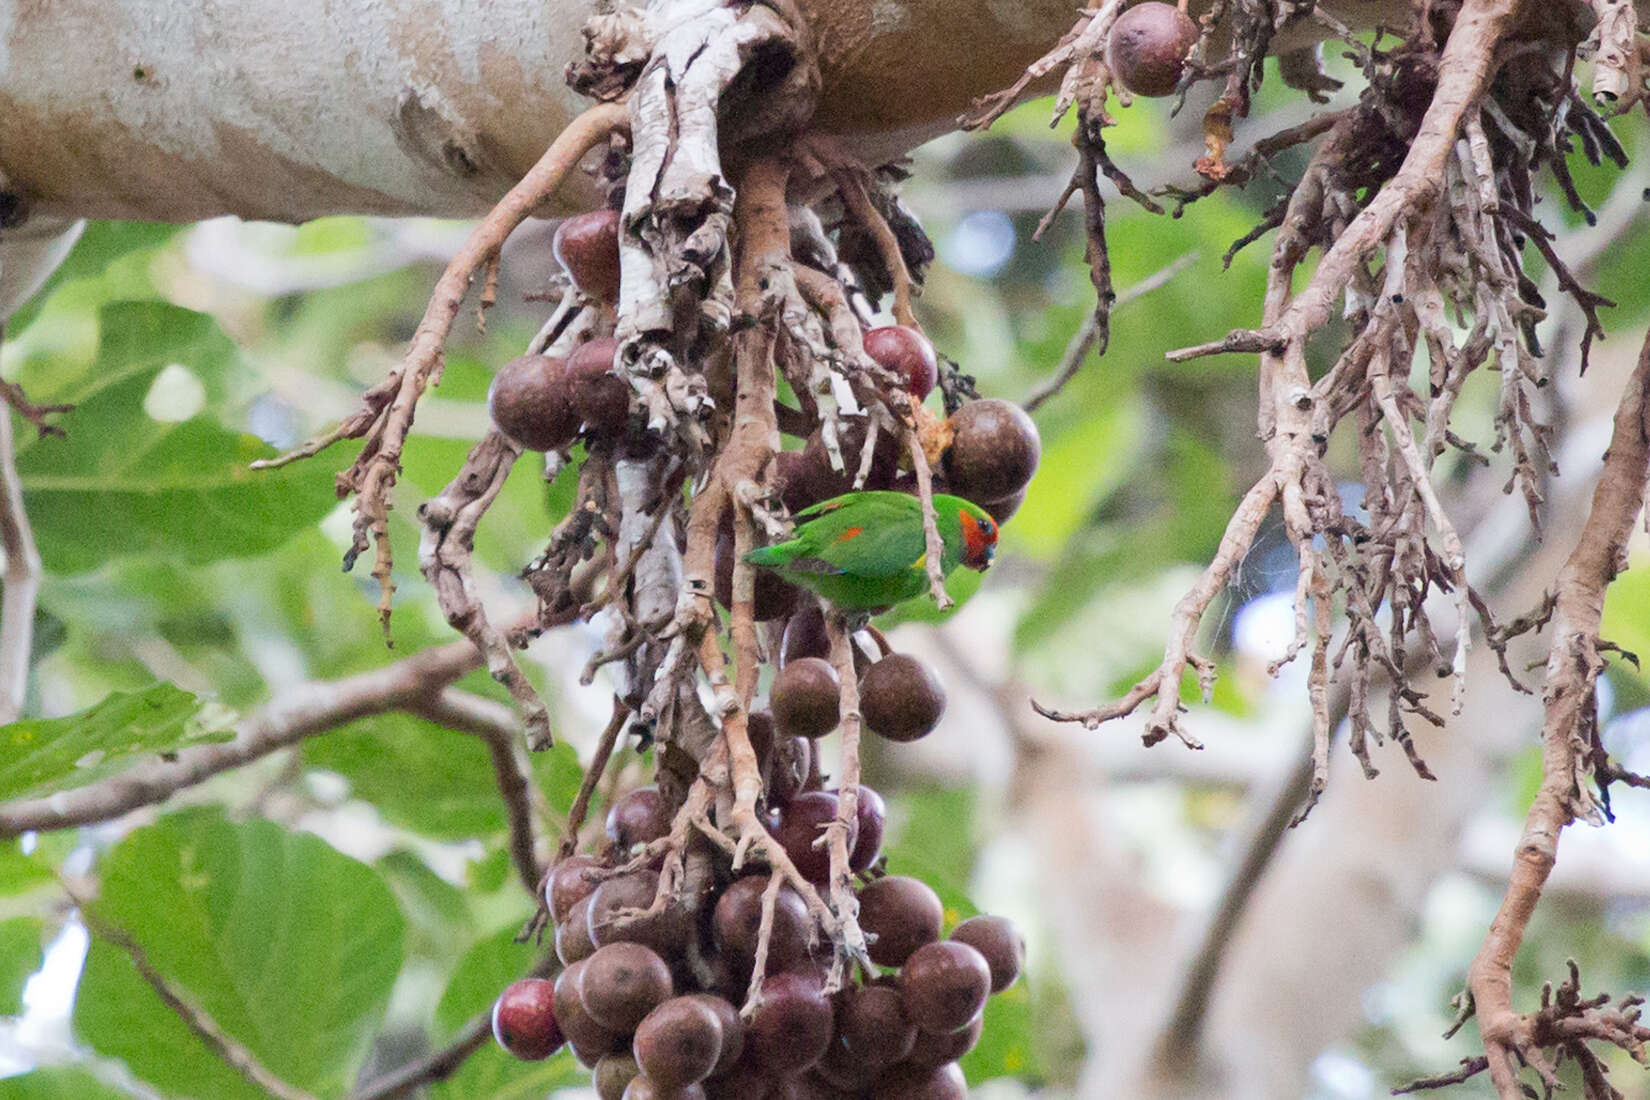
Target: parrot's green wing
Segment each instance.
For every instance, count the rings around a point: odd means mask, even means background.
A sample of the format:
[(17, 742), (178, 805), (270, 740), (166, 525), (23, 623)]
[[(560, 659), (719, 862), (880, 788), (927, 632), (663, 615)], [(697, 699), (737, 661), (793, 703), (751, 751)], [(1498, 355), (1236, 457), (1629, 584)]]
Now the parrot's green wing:
[(888, 491), (864, 491), (822, 502), (798, 513), (799, 524), (796, 541), (805, 545), (804, 554), (789, 561), (789, 568), (809, 572), (829, 572), (868, 578), (894, 577), (915, 568), (926, 550), (918, 500), (906, 494)]

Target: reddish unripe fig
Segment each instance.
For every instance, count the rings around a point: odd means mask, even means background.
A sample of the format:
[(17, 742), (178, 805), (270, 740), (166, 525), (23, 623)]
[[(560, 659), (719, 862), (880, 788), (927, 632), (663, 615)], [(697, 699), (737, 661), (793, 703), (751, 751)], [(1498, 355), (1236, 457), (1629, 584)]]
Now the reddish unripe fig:
[(936, 675), (926, 663), (904, 654), (890, 654), (869, 667), (860, 682), (860, 709), (866, 728), (893, 741), (910, 742), (924, 737), (935, 728), (943, 716), (947, 701), (943, 686)]
[(991, 993), (1000, 993), (1011, 987), (1018, 979), (1023, 970), (1025, 961), (1025, 940), (1013, 923), (1002, 917), (981, 915), (962, 921), (951, 933), (950, 939), (973, 946), (986, 960), (991, 973)]
[(565, 1038), (555, 1019), (554, 983), (546, 979), (526, 978), (514, 982), (503, 991), (495, 1003), (492, 1014), (492, 1028), (495, 1039), (504, 1050), (521, 1060), (536, 1061), (549, 1057), (564, 1044)]
[(632, 1052), (643, 1073), (654, 1083), (667, 1089), (679, 1089), (707, 1078), (719, 1060), (722, 1043), (721, 1018), (710, 1006), (691, 997), (676, 997), (658, 1004), (638, 1025), (633, 1039)]
[(781, 670), (770, 691), (770, 706), (777, 732), (785, 736), (815, 738), (824, 736), (836, 728), (840, 717), (840, 681), (832, 665), (822, 658), (805, 657), (791, 661)]
[(901, 968), (900, 982), (906, 1016), (923, 1031), (946, 1033), (964, 1029), (983, 1008), (990, 992), (991, 976), (987, 963), (977, 950), (963, 943), (945, 941), (926, 944), (914, 951)]
[(1175, 5), (1148, 0), (1127, 10), (1117, 19), (1110, 32), (1106, 49), (1107, 65), (1121, 84), (1131, 92), (1147, 97), (1163, 97), (1174, 92), (1183, 74), (1186, 56), (1198, 39), (1198, 25)]
[(943, 906), (937, 894), (923, 882), (908, 876), (890, 875), (867, 884), (859, 893), (861, 928), (877, 938), (869, 946), (869, 955), (880, 966), (901, 966), (919, 948), (937, 941), (944, 921)]
[(823, 1056), (830, 1042), (834, 1023), (832, 1007), (819, 982), (801, 975), (787, 972), (768, 976), (762, 984), (760, 1005), (748, 1024), (746, 1034), (747, 1056), (777, 1074), (788, 1076), (800, 1074)]
[(1040, 437), (1030, 417), (1016, 404), (998, 399), (983, 399), (966, 404), (949, 418), (954, 437), (941, 462), (950, 492), (975, 502), (1001, 501), (1026, 488), (1040, 461)]
[(670, 835), (672, 812), (658, 788), (650, 785), (631, 790), (614, 802), (608, 813), (605, 824), (606, 834), (618, 847), (622, 853), (628, 853), (637, 845), (643, 845)]
[(938, 364), (934, 347), (925, 335), (908, 326), (896, 325), (871, 329), (864, 336), (864, 349), (872, 359), (901, 378), (903, 386), (917, 401), (922, 401), (932, 390), (938, 381)]
[(594, 892), (601, 880), (591, 873), (599, 870), (602, 864), (595, 857), (587, 855), (573, 855), (559, 862), (550, 872), (546, 886), (546, 903), (557, 926), (567, 921), (570, 908), (578, 901)]
[(566, 369), (568, 393), (574, 412), (594, 435), (614, 435), (628, 424), (631, 394), (630, 385), (615, 373), (618, 342), (610, 337), (588, 341), (578, 346), (569, 358)]
[[(836, 796), (822, 791), (806, 791), (792, 798), (780, 811), (776, 837), (800, 873), (811, 882), (822, 884), (828, 881), (830, 872), (829, 853), (827, 846), (815, 843), (824, 835), (825, 828), (835, 820), (839, 803)], [(858, 840), (851, 827), (847, 840), (850, 852)]]
[(954, 1062), (932, 1069), (924, 1069), (912, 1066), (898, 1066), (880, 1079), (870, 1093), (872, 1100), (966, 1100), (968, 1093), (965, 1076)]
[(620, 214), (612, 209), (600, 209), (568, 218), (558, 227), (553, 240), (553, 250), (556, 257), (582, 292), (606, 302), (616, 302), (619, 296), (620, 282), (619, 232)]
[(529, 355), (510, 361), (495, 374), (488, 392), (489, 412), (498, 429), (525, 450), (556, 451), (568, 446), (576, 436), (580, 418), (573, 405), (567, 365), (563, 360), (543, 355)]
[(628, 1034), (657, 1006), (672, 996), (673, 982), (669, 967), (657, 953), (637, 943), (618, 942), (601, 947), (585, 962), (579, 988), (585, 1009), (596, 1023), (616, 1033)]

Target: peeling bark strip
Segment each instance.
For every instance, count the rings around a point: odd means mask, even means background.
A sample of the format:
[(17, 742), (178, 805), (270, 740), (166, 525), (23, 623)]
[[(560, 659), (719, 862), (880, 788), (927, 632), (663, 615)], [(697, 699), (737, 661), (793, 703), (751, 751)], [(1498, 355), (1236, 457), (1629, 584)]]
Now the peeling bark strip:
[[(1589, 732), (1597, 723), (1595, 681), (1605, 667), (1599, 634), (1606, 590), (1623, 567), (1627, 544), (1650, 487), (1650, 338), (1649, 334), (1615, 416), (1612, 438), (1589, 514), (1574, 549), (1558, 577), (1544, 692), (1545, 719), (1542, 735), (1543, 781), (1527, 816), (1504, 899), (1468, 975), (1468, 992), (1478, 1017), (1492, 1080), (1503, 1100), (1514, 1100), (1523, 1095), (1516, 1076), (1522, 1060), (1552, 1083), (1552, 1070), (1540, 1048), (1559, 1045), (1550, 1029), (1537, 1027), (1539, 1014), (1519, 1014), (1512, 1006), (1512, 965), (1554, 862), (1561, 830), (1577, 818), (1600, 824), (1601, 818), (1591, 790), (1593, 768)], [(1642, 1049), (1646, 1030), (1592, 1011), (1596, 1032), (1578, 1036), (1568, 1048), (1572, 1055), (1586, 1038)], [(1610, 1097), (1589, 1088), (1587, 1097)]]

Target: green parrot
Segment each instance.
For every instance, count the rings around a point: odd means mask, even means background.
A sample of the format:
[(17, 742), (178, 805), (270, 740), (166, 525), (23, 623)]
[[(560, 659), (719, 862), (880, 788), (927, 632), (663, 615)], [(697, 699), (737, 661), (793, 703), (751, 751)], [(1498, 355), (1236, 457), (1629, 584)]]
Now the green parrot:
[[(894, 491), (860, 491), (827, 500), (798, 512), (795, 535), (786, 542), (750, 551), (745, 560), (777, 572), (788, 581), (816, 592), (840, 609), (869, 611), (889, 607), (920, 595), (927, 591), (926, 551), (920, 500), (916, 496)], [(960, 563), (981, 572), (990, 566), (998, 537), (998, 526), (986, 511), (969, 501), (950, 495), (934, 495), (933, 501), (944, 550), (941, 570), (948, 576)]]

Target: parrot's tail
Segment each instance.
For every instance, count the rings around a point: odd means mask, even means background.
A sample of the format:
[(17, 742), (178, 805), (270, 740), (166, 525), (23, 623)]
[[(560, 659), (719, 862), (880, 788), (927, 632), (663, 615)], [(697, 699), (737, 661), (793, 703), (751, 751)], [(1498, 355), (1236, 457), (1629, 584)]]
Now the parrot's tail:
[(753, 549), (745, 555), (745, 561), (755, 565), (770, 568), (778, 568), (788, 563), (794, 557), (794, 550), (789, 542)]

